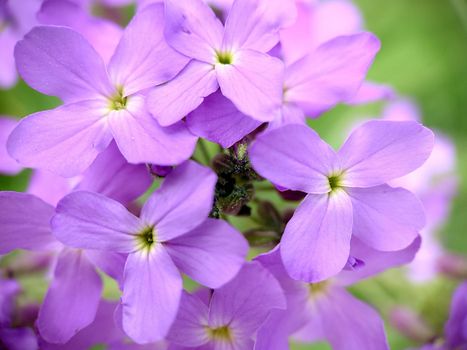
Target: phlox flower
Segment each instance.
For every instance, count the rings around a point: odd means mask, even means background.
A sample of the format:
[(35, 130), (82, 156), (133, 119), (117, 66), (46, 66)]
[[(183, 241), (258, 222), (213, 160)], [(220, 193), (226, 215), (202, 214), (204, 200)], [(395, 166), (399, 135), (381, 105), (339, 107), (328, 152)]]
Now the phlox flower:
[(60, 97), (66, 104), (55, 109), (34, 114), (24, 118), (10, 136), (8, 143), (9, 153), (21, 163), (27, 166), (47, 169), (60, 175), (69, 177), (82, 173), (114, 138), (119, 149), (130, 163), (155, 163), (161, 165), (177, 164), (188, 158), (194, 149), (196, 138), (180, 123), (164, 129), (150, 116), (145, 107), (145, 90), (153, 86), (168, 81), (183, 68), (188, 59), (170, 48), (163, 39), (164, 14), (162, 4), (147, 7), (136, 15), (127, 27), (109, 63), (105, 64), (93, 47), (79, 34), (70, 28), (55, 26), (37, 26), (16, 45), (15, 54), (18, 69), (22, 77), (30, 86), (43, 93)]
[(402, 188), (393, 188), (386, 184), (390, 180), (400, 177), (418, 168), (430, 155), (433, 145), (433, 133), (416, 122), (370, 121), (357, 128), (350, 136), (337, 153), (310, 128), (300, 125), (290, 125), (259, 135), (249, 150), (250, 159), (255, 170), (273, 183), (284, 188), (308, 193), (286, 226), (280, 245), (280, 252), (286, 269), (292, 278), (309, 282), (318, 282), (333, 276), (343, 269), (349, 259), (351, 236), (356, 236), (372, 248), (383, 251), (391, 251), (403, 249), (411, 243), (425, 224), (425, 215), (420, 202), (412, 193)]
[(267, 54), (279, 41), (279, 29), (293, 22), (295, 11), (293, 0), (234, 0), (224, 26), (209, 6), (201, 0), (168, 0), (165, 4), (165, 37), (169, 45), (180, 53), (191, 59), (179, 74), (172, 81), (154, 88), (148, 95), (148, 108), (161, 125), (170, 125), (180, 120), (202, 103), (205, 98), (220, 89), (222, 95), (229, 99), (241, 112), (259, 121), (271, 121), (280, 110), (282, 96), (283, 64), (280, 60)]
[(258, 340), (255, 349), (260, 350), (288, 350), (290, 337), (303, 342), (328, 341), (334, 350), (389, 349), (384, 328), (384, 323), (378, 312), (369, 305), (359, 300), (346, 290), (346, 287), (368, 277), (379, 273), (389, 268), (406, 263), (412, 260), (420, 245), (420, 239), (416, 238), (405, 250), (390, 252), (381, 252), (370, 248), (354, 237), (351, 246), (351, 255), (354, 260), (359, 261), (359, 265), (343, 271), (335, 277), (322, 282), (309, 284), (291, 279), (285, 269), (281, 259), (279, 249), (255, 258), (277, 278), (285, 292), (287, 299), (287, 307), (283, 310), (275, 310), (258, 332)]
[(143, 207), (139, 218), (130, 213), (119, 203), (99, 194), (82, 191), (73, 192), (59, 202), (52, 224), (55, 236), (65, 244), (71, 247), (128, 254), (124, 271), (121, 307), (123, 329), (136, 343), (149, 343), (161, 340), (165, 337), (176, 316), (182, 291), (182, 280), (179, 270), (202, 284), (215, 289), (233, 278), (242, 265), (248, 248), (246, 240), (235, 230), (225, 222), (207, 218), (212, 206), (216, 176), (211, 170), (190, 161), (178, 167), (167, 176), (162, 185), (148, 200)]
[(221, 287), (212, 291), (204, 290), (193, 295), (186, 293), (182, 295), (180, 311), (167, 339), (174, 345), (169, 346), (171, 350), (192, 349), (220, 350), (227, 349), (255, 350), (255, 334), (271, 313), (277, 309), (282, 309), (286, 307), (284, 293), (278, 282), (271, 273), (257, 262), (250, 262), (245, 264), (235, 278)]

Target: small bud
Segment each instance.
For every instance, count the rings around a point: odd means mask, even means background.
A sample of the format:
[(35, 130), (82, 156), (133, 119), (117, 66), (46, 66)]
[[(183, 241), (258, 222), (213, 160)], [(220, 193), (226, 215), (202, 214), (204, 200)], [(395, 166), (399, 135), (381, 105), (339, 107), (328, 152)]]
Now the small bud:
[(415, 341), (424, 343), (432, 340), (436, 335), (434, 331), (413, 311), (407, 308), (403, 307), (397, 307), (390, 311), (389, 319), (391, 324), (401, 333), (407, 337)]

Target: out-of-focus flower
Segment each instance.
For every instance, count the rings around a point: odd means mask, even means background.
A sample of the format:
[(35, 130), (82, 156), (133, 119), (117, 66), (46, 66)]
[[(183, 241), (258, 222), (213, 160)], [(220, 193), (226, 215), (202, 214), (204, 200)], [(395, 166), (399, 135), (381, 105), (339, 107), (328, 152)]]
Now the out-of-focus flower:
[(255, 345), (254, 336), (269, 315), (276, 309), (284, 309), (286, 305), (284, 293), (279, 283), (270, 272), (257, 262), (246, 263), (234, 279), (221, 287), (210, 292), (207, 297), (203, 298), (185, 293), (182, 296), (180, 311), (174, 324), (168, 336), (169, 341), (176, 345), (169, 349), (236, 349), (249, 350), (258, 349)]
[(248, 151), (254, 169), (262, 176), (283, 187), (308, 193), (287, 225), (279, 247), (286, 271), (295, 279), (310, 282), (318, 282), (329, 278), (341, 271), (348, 261), (352, 234), (372, 248), (383, 251), (391, 251), (403, 249), (411, 243), (425, 223), (424, 211), (418, 199), (410, 192), (402, 188), (392, 188), (385, 183), (419, 168), (429, 156), (433, 145), (433, 133), (416, 122), (371, 121), (362, 125), (352, 133), (337, 153), (312, 130), (302, 125), (290, 125), (259, 135)]

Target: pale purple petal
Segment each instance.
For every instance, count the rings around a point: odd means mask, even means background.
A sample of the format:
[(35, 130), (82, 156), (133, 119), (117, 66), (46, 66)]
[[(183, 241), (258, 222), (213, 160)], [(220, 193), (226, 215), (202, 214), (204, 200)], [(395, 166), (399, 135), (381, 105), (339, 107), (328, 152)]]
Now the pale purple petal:
[[(384, 329), (384, 324), (382, 319), (378, 313), (370, 306), (357, 299), (343, 288), (337, 287), (329, 287), (325, 294), (316, 296), (316, 299), (310, 300), (310, 324), (321, 327), (327, 340), (335, 350), (351, 350), (374, 349), (382, 350), (389, 349)], [(314, 329), (309, 328), (309, 335), (313, 335)], [(307, 335), (302, 330), (301, 335)]]
[(79, 34), (70, 28), (54, 26), (39, 26), (31, 30), (15, 47), (15, 56), (18, 70), (23, 79), (33, 88), (45, 94), (60, 97), (63, 101), (71, 102), (96, 98), (100, 96), (111, 96), (115, 90), (111, 85), (102, 59), (91, 45)]
[(338, 37), (324, 44), (314, 51), (286, 68), (285, 89), (285, 101), (294, 103), (300, 106), (309, 117), (314, 117), (340, 102), (344, 102), (354, 96), (357, 92), (366, 75), (367, 71), (380, 47), (379, 40), (369, 32), (355, 35)]
[(225, 34), (223, 42), (224, 49), (250, 49), (265, 53), (272, 49), (279, 41), (279, 30), (284, 27), (293, 23), (296, 17), (295, 1), (291, 0), (237, 0), (234, 1), (227, 18), (225, 26)]
[(434, 137), (432, 132), (417, 122), (369, 121), (358, 128), (352, 133), (338, 152), (345, 174), (341, 185), (355, 187), (369, 187), (383, 184), (395, 178), (405, 175), (421, 166), (429, 156), (432, 150), (434, 142)]
[(93, 322), (98, 306), (102, 289), (102, 283), (100, 278), (91, 263), (87, 260), (82, 251), (65, 248), (60, 254), (55, 269), (53, 279), (40, 310), (37, 322), (38, 329), (42, 337), (49, 342), (54, 343), (64, 343), (71, 339), (76, 333)]
[(467, 283), (465, 281), (457, 288), (453, 295), (451, 305), (449, 318), (445, 326), (445, 331), (448, 343), (450, 347), (455, 348), (467, 344), (467, 333), (466, 329), (467, 323)]
[(214, 189), (217, 179), (215, 173), (209, 168), (200, 165), (192, 161), (187, 161), (172, 171), (165, 179), (161, 186), (147, 201), (143, 207), (141, 213), (141, 218), (145, 224), (155, 225), (157, 233), (157, 239), (162, 242), (167, 241), (190, 231), (205, 221), (211, 211), (214, 198)]
[(282, 93), (284, 73), (284, 65), (280, 60), (269, 55), (251, 50), (242, 50), (234, 53), (232, 64), (216, 64), (215, 70), (219, 85), (223, 95), (232, 101), (241, 112), (259, 121), (270, 121), (280, 114), (280, 110), (282, 103)]
[(145, 104), (145, 97), (141, 95), (134, 95), (128, 98), (128, 104), (126, 109), (111, 112), (108, 117), (109, 123), (111, 129), (118, 147), (128, 162), (136, 164), (141, 163), (152, 163), (160, 165), (172, 165), (181, 163), (190, 157), (193, 152), (196, 145), (197, 138), (192, 134), (188, 130), (182, 122), (166, 127), (161, 127), (157, 121), (147, 112)]
[(348, 195), (341, 189), (330, 194), (316, 195), (308, 195), (296, 210), (292, 218), (288, 223), (281, 241), (280, 251), (285, 268), (292, 278), (307, 282), (317, 282), (325, 280), (339, 273), (344, 267), (349, 256), (352, 230), (352, 204)]
[(357, 93), (348, 100), (347, 99), (346, 104), (355, 105), (370, 103), (379, 101), (384, 100), (388, 100), (394, 97), (395, 93), (392, 87), (387, 85), (370, 82), (367, 81), (362, 83)]
[(268, 127), (271, 129), (277, 128), (289, 124), (297, 124), (306, 125), (306, 118), (304, 112), (298, 106), (293, 103), (284, 103), (282, 106), (281, 113), (280, 117), (275, 119), (269, 123)]
[(348, 188), (347, 192), (351, 199), (353, 210), (353, 233), (366, 244), (375, 249), (385, 251), (392, 251), (404, 249), (417, 237), (419, 232), (425, 226), (425, 215), (423, 207), (418, 198), (410, 192), (402, 188), (393, 188), (387, 185), (376, 186), (378, 187), (364, 188)]
[(53, 250), (56, 246), (57, 242), (51, 232), (50, 224), (49, 223), (54, 213), (54, 208), (37, 197), (25, 193), (9, 192), (0, 192), (0, 254), (5, 254), (17, 249), (37, 250), (41, 251), (46, 250)]
[(138, 12), (126, 28), (122, 38), (109, 64), (109, 74), (113, 83), (123, 88), (123, 94), (127, 96), (168, 81), (180, 72), (186, 65), (189, 61), (189, 58), (180, 54), (171, 48), (166, 42), (163, 35), (164, 25), (164, 4), (156, 4), (147, 7), (143, 10)]
[(22, 170), (22, 166), (17, 162), (8, 154), (6, 146), (7, 141), (8, 137), (13, 130), (17, 124), (17, 120), (7, 117), (0, 116), (0, 173), (14, 175), (18, 173)]
[(81, 34), (93, 47), (103, 59), (107, 63), (113, 54), (122, 34), (122, 30), (118, 25), (111, 21), (96, 17), (91, 16), (85, 9), (75, 2), (68, 0), (47, 0), (42, 3), (40, 11), (37, 16), (41, 24), (52, 25), (57, 25), (69, 27)]
[(229, 148), (238, 141), (261, 125), (261, 122), (253, 119), (241, 113), (230, 100), (223, 96), (221, 92), (216, 92), (205, 99), (203, 103), (195, 110), (187, 116), (187, 125), (191, 132), (199, 136), (220, 144), (225, 148)]
[(218, 85), (214, 68), (212, 65), (193, 60), (173, 79), (167, 83), (156, 87), (149, 92), (147, 102), (148, 109), (162, 126), (167, 126), (175, 123), (183, 119), (186, 115), (194, 110), (203, 102), (204, 98), (218, 90)]
[(169, 45), (181, 53), (189, 57), (208, 63), (215, 63), (216, 50), (220, 50), (222, 41), (223, 31), (223, 25), (206, 3), (201, 0), (167, 0), (165, 3), (165, 14), (166, 20), (165, 33), (165, 37)]
[(288, 125), (281, 128), (275, 129), (258, 136), (249, 149), (250, 159), (255, 170), (262, 176), (274, 183), (288, 189), (310, 193), (327, 193), (331, 189), (327, 177), (335, 167), (337, 158), (335, 152), (323, 141), (319, 138), (318, 134), (308, 127), (301, 125)]
[(134, 236), (144, 228), (139, 219), (132, 214), (121, 204), (100, 194), (82, 191), (75, 191), (63, 198), (58, 204), (52, 222), (53, 233), (59, 240), (69, 246), (78, 248), (108, 250), (117, 252), (126, 253), (136, 250), (137, 246)]
[(176, 319), (167, 337), (169, 341), (182, 346), (189, 347), (198, 347), (209, 342), (208, 334), (205, 327), (208, 325), (208, 305), (203, 302), (197, 295), (192, 295), (184, 292), (181, 297), (179, 311)]
[(100, 154), (93, 163), (83, 175), (80, 182), (75, 188), (75, 190), (83, 190), (100, 193), (108, 197), (116, 200), (124, 204), (127, 204), (141, 196), (150, 186), (152, 182), (152, 178), (146, 166), (144, 165), (135, 165), (129, 164), (121, 154), (115, 143), (111, 143), (107, 149)]
[(8, 140), (7, 147), (10, 155), (26, 166), (36, 168), (45, 169), (63, 176), (68, 177), (80, 174), (89, 167), (99, 153), (105, 149), (113, 139), (105, 119), (105, 104), (99, 100), (89, 100), (71, 104), (64, 105), (53, 110), (40, 112), (31, 115), (22, 120), (11, 134)]
[(123, 328), (129, 337), (138, 343), (148, 343), (162, 340), (167, 334), (177, 314), (182, 290), (182, 279), (177, 269), (163, 246), (158, 243), (151, 252), (141, 251), (129, 255), (126, 263), (124, 275), (124, 287), (122, 299), (123, 313)]
[(220, 288), (214, 291), (210, 305), (209, 324), (213, 328), (228, 325), (235, 331), (245, 336), (251, 336), (265, 320), (272, 310), (286, 308), (286, 302), (284, 293), (278, 282), (270, 272), (257, 262), (246, 263), (234, 279)]
[(340, 285), (350, 285), (367, 278), (378, 274), (390, 268), (393, 268), (411, 262), (419, 251), (421, 240), (419, 236), (406, 248), (397, 251), (385, 252), (376, 250), (370, 247), (354, 236), (353, 235), (351, 242), (350, 256), (355, 258), (362, 262), (362, 265), (353, 270), (344, 270), (340, 272), (336, 279)]
[(240, 233), (227, 223), (222, 220), (208, 219), (205, 222), (190, 232), (167, 242), (165, 246), (169, 254), (178, 268), (190, 277), (201, 284), (210, 288), (217, 288), (229, 281), (236, 275), (244, 263), (248, 249), (248, 243)]

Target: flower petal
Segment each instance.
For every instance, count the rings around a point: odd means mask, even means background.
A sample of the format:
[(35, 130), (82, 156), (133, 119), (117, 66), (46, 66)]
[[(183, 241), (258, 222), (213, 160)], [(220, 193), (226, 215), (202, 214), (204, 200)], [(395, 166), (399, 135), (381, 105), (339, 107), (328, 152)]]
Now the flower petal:
[(102, 251), (89, 249), (84, 251), (84, 253), (89, 261), (95, 266), (111, 277), (119, 283), (119, 287), (123, 285), (123, 275), (125, 263), (126, 263), (127, 255), (114, 252), (110, 251)]
[(167, 241), (186, 233), (192, 230), (206, 220), (212, 208), (214, 196), (214, 189), (217, 179), (217, 177), (211, 169), (200, 165), (192, 161), (187, 161), (172, 171), (166, 178), (159, 189), (149, 198), (143, 207), (141, 213), (141, 218), (145, 224), (155, 225), (157, 233), (157, 239), (162, 242)]
[(180, 54), (170, 47), (166, 42), (163, 35), (164, 25), (164, 5), (161, 3), (148, 6), (138, 12), (126, 28), (118, 46), (109, 64), (109, 74), (113, 83), (117, 86), (122, 86), (124, 95), (128, 96), (142, 90), (167, 82), (180, 72), (186, 65), (189, 61), (189, 58)]
[(230, 99), (241, 112), (259, 121), (270, 121), (280, 115), (280, 110), (282, 103), (282, 94), (284, 71), (284, 64), (278, 59), (269, 55), (251, 50), (242, 50), (235, 53), (232, 64), (217, 64), (215, 69), (218, 81), (223, 95)]
[[(384, 324), (382, 318), (372, 307), (357, 299), (343, 288), (339, 287), (332, 287), (326, 294), (317, 296), (312, 307), (310, 325), (313, 325), (315, 330), (317, 324), (322, 328), (325, 338), (331, 345), (333, 350), (341, 350), (381, 349), (382, 350), (389, 349), (384, 328)], [(312, 330), (309, 334), (314, 334)], [(304, 329), (308, 329), (306, 325)], [(301, 331), (302, 334), (306, 333)]]
[(373, 35), (368, 32), (354, 35), (338, 37), (325, 43), (316, 50), (287, 67), (285, 84), (286, 90), (285, 97), (286, 101), (298, 104), (309, 116), (314, 117), (340, 102), (346, 101), (355, 95), (359, 89), (374, 58), (380, 47), (379, 40)]
[(208, 63), (213, 63), (216, 57), (216, 53), (221, 47), (223, 32), (223, 25), (206, 3), (201, 0), (165, 0), (165, 16), (166, 20), (165, 33), (165, 37), (169, 45), (181, 53), (189, 57)]
[(336, 165), (337, 156), (330, 146), (320, 139), (317, 133), (303, 125), (288, 125), (259, 135), (249, 149), (250, 159), (255, 170), (262, 176), (274, 183), (288, 189), (310, 193), (327, 193), (331, 189), (327, 177)]
[(52, 110), (35, 113), (22, 120), (8, 138), (7, 148), (10, 155), (21, 163), (28, 167), (45, 169), (65, 177), (75, 176), (87, 169), (99, 153), (105, 149), (113, 139), (104, 117), (105, 111), (102, 107), (102, 101), (96, 100), (90, 100), (62, 106)]
[(209, 318), (209, 326), (214, 328), (229, 325), (235, 332), (245, 336), (251, 337), (258, 328), (272, 311), (276, 309), (285, 309), (286, 303), (284, 293), (278, 282), (270, 272), (257, 262), (246, 263), (234, 279), (220, 288), (215, 290), (211, 300)]
[(25, 193), (9, 192), (0, 192), (0, 254), (6, 254), (16, 249), (39, 250), (52, 250), (58, 242), (52, 234), (49, 222), (54, 213), (54, 208), (37, 197)]
[(92, 323), (96, 314), (102, 290), (102, 283), (100, 277), (81, 251), (66, 248), (60, 253), (55, 270), (53, 280), (45, 297), (44, 302), (40, 309), (37, 324), (38, 329), (42, 337), (49, 342), (54, 343), (65, 343), (69, 340), (80, 330)]
[(244, 237), (236, 230), (231, 226), (222, 220), (208, 219), (205, 222), (188, 233), (167, 242), (165, 246), (169, 254), (178, 268), (193, 279), (205, 286), (212, 288), (217, 288), (229, 281), (236, 275), (244, 263), (248, 249), (248, 244)]
[(77, 248), (106, 250), (124, 253), (128, 253), (136, 249), (135, 235), (144, 228), (139, 219), (132, 214), (121, 204), (100, 194), (82, 191), (75, 191), (63, 198), (58, 204), (56, 209), (56, 213), (52, 220), (52, 226), (54, 235), (66, 245)]
[(18, 70), (23, 79), (33, 88), (45, 94), (56, 96), (67, 102), (72, 102), (100, 97), (112, 96), (114, 89), (111, 85), (102, 59), (88, 42), (79, 34), (70, 28), (54, 26), (39, 26), (32, 29), (15, 47), (15, 56)]
[(207, 139), (213, 142), (217, 142), (225, 148), (229, 148), (238, 141), (261, 125), (261, 122), (253, 119), (241, 113), (229, 99), (225, 98), (220, 92), (216, 92), (206, 98), (201, 105), (187, 116), (187, 126), (194, 134)]
[(15, 119), (1, 116), (0, 119), (0, 173), (11, 175), (14, 175), (18, 173), (22, 170), (22, 166), (9, 155), (6, 148), (7, 140), (11, 132), (13, 131), (17, 124), (17, 122)]
[(5, 29), (0, 32), (0, 47), (2, 47), (2, 53), (0, 56), (0, 86), (2, 89), (6, 89), (10, 88), (15, 85), (18, 79), (16, 67), (15, 65), (14, 50), (15, 45), (18, 39), (15, 34), (11, 30)]
[(208, 323), (208, 306), (199, 299), (198, 296), (183, 292), (180, 302), (180, 307), (175, 321), (168, 335), (168, 340), (172, 343), (191, 348), (201, 346), (209, 342), (208, 334), (205, 328)]
[(293, 24), (297, 15), (294, 1), (288, 0), (235, 0), (233, 3), (227, 18), (225, 26), (225, 34), (222, 46), (226, 49), (250, 49), (265, 53), (272, 49), (279, 41), (279, 30), (288, 25)]
[(114, 111), (109, 114), (109, 124), (118, 146), (120, 150), (129, 163), (151, 163), (161, 165), (172, 165), (181, 163), (190, 157), (193, 152), (196, 145), (197, 138), (188, 131), (184, 124), (180, 122), (169, 127), (161, 127), (155, 119), (150, 116), (145, 107), (145, 98), (139, 94), (129, 97), (127, 110)]
[(369, 121), (358, 128), (353, 132), (338, 152), (343, 167), (346, 171), (342, 184), (346, 186), (357, 187), (368, 187), (380, 185), (411, 172), (421, 166), (429, 156), (432, 150), (434, 142), (433, 132), (416, 122), (392, 121)]
[(467, 336), (465, 328), (467, 320), (467, 283), (463, 282), (456, 290), (453, 295), (450, 309), (450, 313), (449, 318), (445, 326), (445, 333), (447, 338), (447, 342), (450, 347), (454, 348), (465, 345), (466, 340)]
[(144, 251), (133, 253), (128, 256), (124, 274), (124, 287), (122, 299), (123, 313), (122, 317), (123, 327), (128, 336), (138, 343), (150, 343), (164, 339), (176, 317), (182, 291), (182, 279), (177, 269), (163, 246), (158, 243), (150, 253)]
[(193, 60), (173, 79), (167, 83), (156, 87), (149, 92), (147, 102), (148, 109), (162, 126), (167, 126), (175, 123), (181, 120), (189, 113), (196, 109), (203, 101), (205, 97), (210, 95), (218, 89), (218, 85), (215, 72), (212, 65)]
[(341, 189), (330, 194), (318, 195), (308, 195), (296, 210), (292, 218), (288, 223), (281, 241), (280, 250), (284, 266), (291, 277), (297, 280), (308, 282), (319, 282), (327, 279), (339, 273), (345, 265), (349, 256), (352, 227), (352, 204), (347, 194)]
[(375, 249), (383, 251), (392, 251), (404, 249), (418, 236), (418, 232), (425, 226), (425, 216), (422, 204), (412, 193), (402, 188), (393, 188), (387, 185), (382, 185), (377, 187), (367, 188), (350, 188), (347, 191), (351, 199), (354, 211), (353, 222), (353, 233), (366, 244)]

